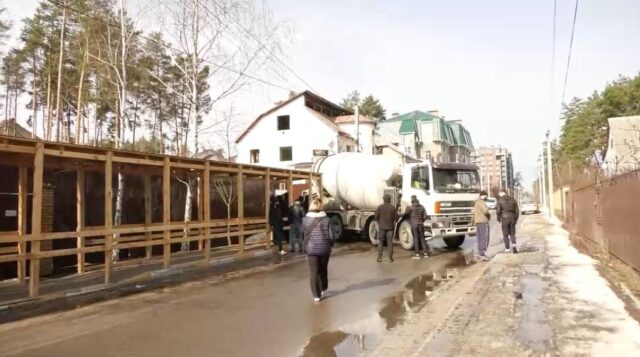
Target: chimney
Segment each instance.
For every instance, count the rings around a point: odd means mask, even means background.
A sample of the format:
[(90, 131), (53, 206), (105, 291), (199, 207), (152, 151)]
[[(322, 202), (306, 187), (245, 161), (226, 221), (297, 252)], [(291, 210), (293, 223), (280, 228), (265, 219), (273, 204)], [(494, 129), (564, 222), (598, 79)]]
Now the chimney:
[(437, 110), (430, 110), (428, 111), (427, 112), (427, 113), (434, 116), (439, 117), (439, 111)]

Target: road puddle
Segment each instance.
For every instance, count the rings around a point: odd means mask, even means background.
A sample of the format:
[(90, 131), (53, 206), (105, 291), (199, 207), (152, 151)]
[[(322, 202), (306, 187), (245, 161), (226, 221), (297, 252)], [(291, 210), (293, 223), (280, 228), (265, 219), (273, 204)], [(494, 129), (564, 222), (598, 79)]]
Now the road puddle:
[(362, 355), (366, 352), (373, 350), (376, 346), (381, 334), (402, 324), (412, 315), (419, 312), (423, 307), (427, 305), (435, 291), (441, 286), (451, 280), (456, 278), (458, 274), (457, 268), (448, 268), (415, 277), (406, 284), (404, 290), (384, 300), (378, 314), (367, 319), (334, 331), (326, 331), (313, 336), (305, 347), (302, 353), (302, 357), (325, 356), (345, 357)]

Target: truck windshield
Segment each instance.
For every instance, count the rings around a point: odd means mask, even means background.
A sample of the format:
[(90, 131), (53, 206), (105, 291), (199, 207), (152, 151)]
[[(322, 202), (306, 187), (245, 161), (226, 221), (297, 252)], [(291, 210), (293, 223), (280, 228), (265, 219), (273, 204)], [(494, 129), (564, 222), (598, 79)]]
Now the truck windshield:
[(433, 169), (433, 184), (436, 192), (444, 193), (467, 192), (479, 192), (480, 188), (479, 177), (477, 171), (471, 170), (441, 169)]

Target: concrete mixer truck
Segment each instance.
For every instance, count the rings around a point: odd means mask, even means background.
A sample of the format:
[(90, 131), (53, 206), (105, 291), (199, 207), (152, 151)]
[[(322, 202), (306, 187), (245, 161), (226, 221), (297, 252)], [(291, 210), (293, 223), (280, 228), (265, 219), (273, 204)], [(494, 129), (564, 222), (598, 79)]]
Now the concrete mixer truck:
[[(327, 156), (314, 163), (313, 171), (321, 174), (324, 191), (323, 198), (326, 212), (331, 220), (331, 228), (338, 238), (347, 230), (365, 234), (373, 245), (378, 243), (378, 225), (374, 217), (375, 209), (380, 205), (385, 194), (390, 195), (401, 217), (410, 202), (410, 196), (415, 195), (427, 211), (429, 217), (424, 223), (426, 240), (442, 238), (447, 246), (452, 249), (461, 246), (467, 235), (476, 235), (471, 210), (480, 189), (480, 184), (477, 166), (471, 164), (451, 163), (432, 163), (428, 161), (405, 163), (387, 156), (348, 152)], [(408, 220), (401, 218), (397, 226), (395, 239), (405, 249), (412, 249), (414, 237)]]

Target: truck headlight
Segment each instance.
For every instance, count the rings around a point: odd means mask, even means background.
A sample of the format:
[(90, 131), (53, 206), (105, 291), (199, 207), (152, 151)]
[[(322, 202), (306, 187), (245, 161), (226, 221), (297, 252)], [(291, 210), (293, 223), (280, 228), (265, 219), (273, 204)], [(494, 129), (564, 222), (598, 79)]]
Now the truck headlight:
[(433, 225), (433, 227), (438, 228), (442, 228), (444, 227), (444, 223), (442, 222), (434, 222)]

